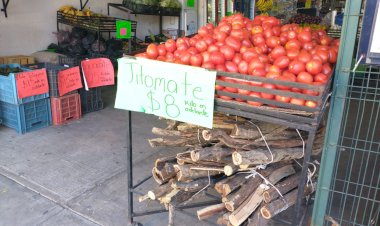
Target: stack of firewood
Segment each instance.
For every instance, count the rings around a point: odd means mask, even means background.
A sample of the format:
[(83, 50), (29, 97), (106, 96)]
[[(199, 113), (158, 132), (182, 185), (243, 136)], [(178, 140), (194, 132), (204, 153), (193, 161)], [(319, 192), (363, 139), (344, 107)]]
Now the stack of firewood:
[[(247, 221), (249, 225), (265, 225), (268, 220), (295, 204), (297, 195), (297, 187), (300, 182), (300, 168), (295, 160), (303, 158), (304, 152), (304, 141), (308, 137), (303, 133), (283, 126), (246, 120), (242, 118), (223, 115), (215, 115), (213, 129), (209, 130), (185, 123), (167, 120), (168, 125), (165, 129), (153, 128), (152, 132), (161, 137), (149, 140), (151, 147), (188, 147), (174, 155), (157, 159), (152, 170), (153, 177), (159, 186), (148, 191), (145, 195), (140, 197), (140, 202), (149, 199), (158, 201), (170, 210), (200, 197), (206, 192), (216, 192), (220, 197), (220, 204), (211, 205), (197, 211), (198, 218), (202, 220), (212, 216), (220, 215), (217, 222), (223, 225), (240, 225)], [(316, 136), (313, 148), (313, 153), (319, 153), (323, 142), (324, 130), (322, 127)], [(305, 188), (305, 195), (310, 195), (315, 185), (309, 183)]]

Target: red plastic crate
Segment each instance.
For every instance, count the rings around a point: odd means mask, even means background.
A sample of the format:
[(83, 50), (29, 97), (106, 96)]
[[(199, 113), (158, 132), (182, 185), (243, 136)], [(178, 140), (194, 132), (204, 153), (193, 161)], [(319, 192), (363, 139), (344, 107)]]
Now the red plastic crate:
[(51, 100), (51, 105), (52, 117), (53, 125), (61, 125), (80, 118), (82, 114), (81, 112), (81, 108), (80, 95), (78, 94), (73, 94), (69, 95), (60, 97), (52, 97)]

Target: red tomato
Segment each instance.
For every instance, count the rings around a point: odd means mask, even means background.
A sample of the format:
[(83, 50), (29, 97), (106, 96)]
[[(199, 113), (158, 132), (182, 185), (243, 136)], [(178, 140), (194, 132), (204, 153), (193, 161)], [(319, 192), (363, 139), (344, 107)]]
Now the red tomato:
[(236, 53), (233, 58), (232, 61), (233, 62), (237, 65), (242, 61), (242, 54), (238, 53)]
[(295, 39), (291, 39), (293, 40), (289, 40), (285, 45), (285, 47), (287, 50), (291, 49), (295, 49), (300, 50), (301, 48), (301, 42)]
[[(264, 68), (255, 68), (257, 69), (253, 69), (251, 75), (255, 76), (264, 77), (266, 74), (266, 72)], [(253, 83), (257, 85), (257, 82), (255, 82)], [(260, 84), (261, 86), (261, 83)]]
[(248, 49), (243, 53), (242, 54), (244, 60), (248, 62), (249, 62), (253, 59), (258, 57), (258, 55), (253, 48), (250, 48)]
[(279, 57), (281, 56), (285, 56), (286, 55), (286, 51), (284, 47), (280, 46), (276, 46), (278, 47), (273, 48), (269, 55), (269, 58), (274, 61), (275, 60)]
[(264, 39), (263, 35), (259, 34), (254, 35), (252, 38), (251, 38), (254, 45), (257, 46), (265, 44), (266, 42), (265, 37)]
[(279, 67), (275, 65), (271, 65), (268, 70), (268, 72), (274, 72), (280, 74), (282, 73), (282, 71)]
[(252, 44), (250, 40), (248, 39), (243, 39), (241, 42), (242, 46), (245, 46), (249, 48), (252, 47)]
[(204, 40), (200, 40), (195, 44), (195, 48), (200, 52), (203, 52), (207, 50), (208, 46), (206, 42)]
[(180, 56), (180, 60), (183, 64), (188, 65), (190, 64), (190, 59), (192, 55), (191, 54), (187, 52), (183, 52)]
[(188, 52), (192, 55), (198, 54), (199, 52), (195, 47), (191, 47), (186, 51)]
[(224, 64), (225, 60), (225, 59), (224, 55), (220, 52), (219, 51), (216, 51), (212, 52), (210, 57), (210, 61), (216, 65), (220, 64)]
[(172, 53), (176, 50), (177, 46), (176, 48), (176, 42), (172, 39), (168, 39), (165, 43), (165, 47), (167, 51), (168, 52)]
[(263, 70), (265, 69), (265, 65), (258, 59), (260, 58), (255, 58), (251, 60), (248, 65), (248, 72), (250, 75), (253, 71), (253, 70), (257, 69), (261, 69)]
[(300, 72), (297, 76), (297, 82), (303, 83), (310, 84), (313, 82), (313, 76), (307, 72)]
[(305, 106), (312, 108), (316, 108), (317, 107), (317, 103), (313, 101), (308, 100), (308, 101), (305, 102)]
[(147, 53), (145, 52), (143, 53), (139, 53), (134, 56), (142, 58), (147, 58), (148, 59)]
[(159, 56), (165, 56), (167, 52), (164, 44), (161, 44), (157, 46), (157, 48)]
[(216, 65), (215, 69), (218, 71), (227, 71), (225, 65)]
[(259, 34), (260, 34), (264, 31), (262, 27), (263, 26), (258, 25), (254, 25), (251, 30), (252, 35)]
[(270, 71), (264, 76), (267, 78), (276, 79), (281, 76), (281, 73), (276, 72), (272, 71)]
[(188, 45), (184, 43), (185, 44), (181, 44), (177, 46), (177, 50), (181, 51), (185, 51), (190, 47)]
[(320, 61), (316, 60), (312, 60), (308, 62), (307, 62), (305, 67), (307, 72), (311, 73), (309, 74), (315, 75), (321, 72), (322, 70), (322, 63)]
[(298, 60), (293, 60), (293, 61), (289, 63), (289, 71), (297, 76), (300, 72), (305, 71), (305, 65), (302, 61)]
[(322, 67), (322, 73), (328, 76), (331, 76), (332, 70), (331, 66), (329, 65), (331, 64), (325, 63), (327, 64), (323, 64)]
[(213, 63), (209, 62), (203, 62), (202, 67), (201, 65), (202, 68), (211, 69), (215, 69), (215, 65)]
[(238, 71), (238, 67), (234, 62), (230, 61), (226, 61), (225, 64), (226, 68), (228, 72), (233, 72), (237, 73)]
[(216, 83), (215, 88), (215, 90), (223, 90), (224, 88), (224, 86), (218, 85)]
[(316, 74), (314, 77), (314, 81), (316, 82), (320, 82), (324, 84), (327, 83), (328, 79), (328, 76), (322, 73), (318, 73), (320, 74)]
[(274, 35), (272, 30), (271, 29), (267, 29), (265, 30), (264, 28), (263, 34), (266, 39), (270, 38), (271, 37)]
[(304, 31), (302, 31), (297, 34), (297, 38), (300, 42), (304, 43), (307, 42), (311, 42), (312, 40), (312, 36), (310, 31), (302, 30)]
[[(291, 81), (289, 77), (285, 76), (280, 76), (276, 79), (278, 80), (285, 81), (289, 81), (287, 82)], [(281, 90), (289, 90), (290, 88), (289, 86), (277, 85), (276, 86), (277, 88)]]
[(331, 49), (329, 49), (329, 63), (334, 63), (332, 64), (336, 63), (337, 59), (337, 52), (335, 50)]
[(293, 60), (297, 58), (300, 52), (298, 49), (289, 49), (285, 52), (287, 52), (287, 55), (290, 60)]
[(280, 102), (289, 103), (291, 98), (286, 96), (284, 96), (276, 95), (275, 98), (275, 100)]
[(304, 63), (306, 63), (312, 59), (312, 56), (306, 51), (302, 51), (299, 53), (298, 60), (299, 60)]
[(293, 104), (303, 106), (305, 104), (305, 100), (301, 99), (293, 98), (291, 98), (290, 103)]
[(215, 31), (215, 36), (214, 38), (219, 42), (224, 42), (224, 41), (228, 35), (227, 34), (227, 33), (220, 31), (216, 32)]
[(221, 33), (222, 32), (223, 32), (227, 34), (230, 34), (231, 29), (232, 31), (232, 26), (230, 24), (226, 23), (220, 23), (218, 27)]
[(201, 52), (201, 54), (203, 58), (203, 62), (210, 62), (210, 58), (211, 54), (210, 53), (206, 51), (207, 52)]
[(195, 47), (195, 45), (199, 40), (197, 38), (193, 37), (189, 39), (189, 42), (190, 46)]
[(203, 37), (207, 37), (205, 36), (209, 35), (209, 29), (208, 29), (204, 26), (198, 29), (198, 34)]
[(237, 92), (239, 94), (244, 95), (248, 95), (252, 92), (250, 90), (238, 89)]
[[(250, 105), (255, 106), (259, 107), (257, 106), (262, 106), (263, 104), (263, 103), (255, 101), (247, 100), (247, 103)], [(249, 96), (258, 98), (262, 98), (261, 97), (260, 93), (255, 92), (251, 92), (249, 95)]]
[(147, 55), (149, 59), (156, 59), (158, 57), (159, 53), (157, 47), (157, 45), (152, 43), (153, 44), (149, 44), (146, 51)]
[(331, 41), (331, 40), (332, 39), (327, 36), (322, 36), (320, 39), (320, 41), (321, 45), (326, 46), (330, 45)]
[(282, 56), (278, 57), (274, 62), (274, 66), (275, 65), (281, 69), (283, 69), (287, 68), (290, 62), (290, 59), (286, 56)]
[(280, 41), (279, 37), (273, 36), (272, 36), (266, 39), (266, 45), (270, 48), (275, 48), (275, 47), (280, 45), (281, 42)]
[(156, 59), (156, 60), (166, 62), (166, 57), (164, 56), (158, 56)]
[(219, 51), (219, 47), (217, 45), (211, 44), (210, 46), (209, 44), (207, 51), (211, 53), (212, 52)]
[(316, 55), (319, 56), (319, 59), (320, 57), (323, 63), (327, 63), (329, 60), (329, 51), (327, 50), (323, 50), (321, 49), (316, 51)]
[(238, 65), (238, 69), (239, 73), (243, 74), (247, 74), (248, 72), (248, 63), (245, 61), (241, 61)]
[(224, 56), (226, 60), (232, 60), (234, 58), (235, 54), (235, 52), (233, 48), (229, 46), (225, 45), (224, 45), (220, 47), (220, 51)]
[(175, 61), (175, 57), (173, 53), (168, 52), (166, 55), (166, 61), (169, 62), (174, 62)]
[(203, 38), (203, 40), (208, 44), (206, 45), (210, 45), (214, 43), (215, 43), (215, 41), (212, 37), (208, 36)]
[(241, 46), (241, 44), (239, 40), (240, 39), (238, 39), (234, 37), (230, 36), (226, 38), (225, 41), (226, 45), (230, 46), (231, 47), (236, 51), (239, 51)]
[(228, 96), (224, 96), (220, 95), (219, 98), (225, 100), (232, 100), (233, 98)]
[(235, 93), (239, 92), (238, 91), (238, 89), (233, 87), (225, 87), (223, 91)]
[(190, 58), (190, 64), (193, 66), (201, 66), (203, 62), (203, 58), (201, 54), (195, 54), (197, 55), (192, 55)]
[(297, 33), (294, 31), (288, 31), (288, 35), (287, 35), (289, 40), (297, 39)]
[(308, 90), (302, 90), (302, 93), (308, 95), (314, 96), (318, 96), (320, 94), (316, 91)]

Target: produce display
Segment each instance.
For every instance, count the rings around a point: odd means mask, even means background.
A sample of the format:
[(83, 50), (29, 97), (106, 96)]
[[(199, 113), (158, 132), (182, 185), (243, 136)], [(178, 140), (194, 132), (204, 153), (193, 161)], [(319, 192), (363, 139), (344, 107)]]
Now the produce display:
[(289, 23), (304, 24), (320, 24), (321, 22), (321, 18), (316, 16), (313, 16), (305, 14), (297, 14), (295, 15), (289, 19)]
[[(213, 70), (237, 73), (268, 78), (278, 80), (318, 86), (323, 86), (328, 82), (337, 59), (339, 40), (328, 37), (324, 30), (313, 30), (309, 27), (302, 27), (297, 24), (282, 24), (277, 18), (268, 16), (256, 16), (254, 20), (244, 18), (240, 13), (223, 18), (219, 24), (215, 27), (211, 24), (201, 27), (196, 35), (190, 38), (185, 37), (174, 40), (170, 39), (161, 44), (150, 44), (145, 52), (135, 56), (156, 60), (180, 64), (196, 66)], [(261, 92), (254, 92), (247, 90), (217, 85), (215, 89), (244, 95), (314, 108), (318, 105), (315, 101), (293, 98)], [(219, 76), (217, 80), (271, 89), (284, 90), (308, 95), (319, 96), (318, 92), (286, 86), (255, 82), (227, 77)], [(227, 96), (217, 96), (218, 98), (243, 102), (255, 106), (260, 106), (264, 104), (256, 101), (247, 101)]]
[(256, 1), (256, 8), (261, 12), (267, 12), (271, 10), (273, 6), (273, 0), (260, 0)]
[(58, 11), (61, 12), (65, 14), (76, 16), (85, 17), (92, 17), (101, 16), (105, 16), (105, 15), (97, 13), (94, 12), (86, 8), (85, 8), (82, 10), (77, 9), (74, 7), (70, 5), (66, 5), (61, 7), (60, 7)]

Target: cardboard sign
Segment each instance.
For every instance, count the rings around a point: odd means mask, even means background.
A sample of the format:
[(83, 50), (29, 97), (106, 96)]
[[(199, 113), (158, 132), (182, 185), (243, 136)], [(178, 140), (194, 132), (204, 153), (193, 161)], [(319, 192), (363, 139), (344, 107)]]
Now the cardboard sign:
[(117, 20), (116, 23), (116, 37), (119, 39), (127, 39), (131, 38), (131, 21)]
[(79, 89), (83, 87), (82, 85), (80, 71), (79, 66), (75, 67), (64, 70), (58, 72), (58, 87), (59, 95), (62, 96), (74, 90), (75, 90)]
[(102, 86), (113, 85), (114, 83), (114, 69), (112, 64), (110, 60), (106, 58), (97, 58), (95, 59), (88, 59), (81, 62), (83, 74), (84, 76), (84, 81), (86, 90), (88, 90), (88, 88), (92, 88)]
[(210, 128), (212, 127), (213, 119), (216, 71), (211, 71), (201, 68), (181, 65), (139, 58), (125, 57), (118, 60), (118, 84), (115, 108), (147, 113), (171, 119), (190, 123)]
[(35, 70), (24, 72), (23, 72), (16, 74), (16, 87), (17, 85), (18, 98), (21, 99), (27, 97), (43, 94), (49, 92), (49, 88), (47, 76), (46, 69), (38, 69), (40, 70)]

